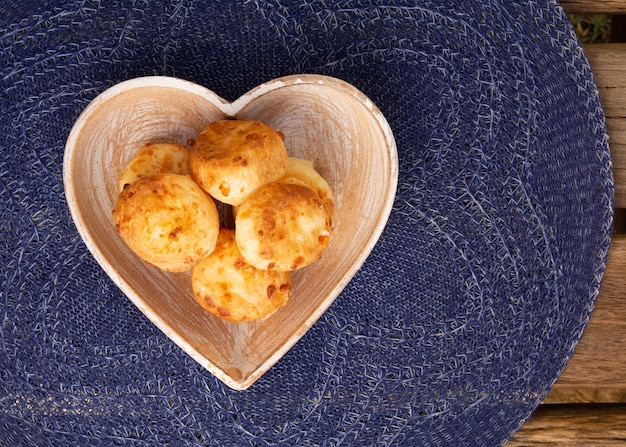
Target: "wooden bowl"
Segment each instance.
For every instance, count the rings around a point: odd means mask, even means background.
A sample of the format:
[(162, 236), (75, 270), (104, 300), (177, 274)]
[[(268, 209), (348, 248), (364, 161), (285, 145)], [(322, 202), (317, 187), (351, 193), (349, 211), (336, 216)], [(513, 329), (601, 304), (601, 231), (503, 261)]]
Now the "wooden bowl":
[[(377, 242), (390, 213), (397, 185), (397, 153), (393, 135), (383, 115), (365, 95), (349, 84), (338, 79), (315, 75), (292, 75), (260, 85), (231, 104), (208, 89), (181, 79), (165, 77), (148, 77), (129, 80), (110, 88), (94, 99), (76, 121), (66, 143), (63, 174), (67, 202), (77, 229), (94, 257), (116, 284), (141, 311), (182, 349), (233, 389), (246, 389), (285, 354), (330, 305), (361, 266)], [(334, 233), (327, 250), (319, 261), (293, 273), (292, 297), (288, 304), (266, 319), (247, 323), (230, 323), (211, 316), (196, 303), (190, 288), (190, 273), (167, 273), (145, 263), (130, 250), (115, 231), (112, 212), (117, 193), (117, 180), (123, 167), (142, 145), (149, 142), (172, 142), (184, 145), (210, 122), (227, 117), (260, 120), (283, 132), (289, 155), (309, 159), (327, 181), (336, 195)]]

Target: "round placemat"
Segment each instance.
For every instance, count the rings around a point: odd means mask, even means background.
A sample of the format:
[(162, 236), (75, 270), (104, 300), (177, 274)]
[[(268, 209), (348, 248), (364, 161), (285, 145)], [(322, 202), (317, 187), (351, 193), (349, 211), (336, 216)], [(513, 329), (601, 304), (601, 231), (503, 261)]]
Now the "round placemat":
[[(273, 1), (234, 2), (53, 1), (1, 3), (0, 8), (0, 393), (0, 444), (15, 446), (501, 446), (531, 415), (566, 365), (594, 307), (610, 239), (613, 185), (604, 118), (590, 68), (557, 1)], [(310, 331), (273, 367), (246, 391), (232, 391), (189, 357), (144, 317), (110, 280), (88, 252), (72, 222), (64, 196), (61, 168), (65, 141), (76, 117), (95, 96), (120, 81), (144, 75), (176, 76), (201, 84), (230, 101), (269, 79), (296, 73), (319, 73), (344, 79), (359, 88), (381, 108), (396, 135), (400, 168), (398, 192), (387, 227), (364, 266)]]

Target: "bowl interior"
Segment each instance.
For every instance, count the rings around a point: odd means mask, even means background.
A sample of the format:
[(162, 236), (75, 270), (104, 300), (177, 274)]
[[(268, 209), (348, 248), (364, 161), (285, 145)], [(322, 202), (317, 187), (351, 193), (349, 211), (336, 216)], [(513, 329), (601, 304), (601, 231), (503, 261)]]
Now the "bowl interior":
[[(121, 290), (168, 336), (190, 355), (228, 385), (236, 389), (245, 389), (272, 366), (311, 326), (328, 307), (360, 267), (374, 246), (387, 220), (395, 194), (397, 179), (397, 155), (392, 133), (380, 111), (359, 91), (343, 81), (321, 76), (305, 75), (282, 78), (257, 87), (233, 103), (228, 103), (211, 91), (182, 80), (158, 77), (140, 78), (117, 85), (94, 100), (75, 123), (67, 142), (64, 164), (64, 179), (68, 204), (80, 234), (96, 259)], [(117, 180), (123, 167), (143, 144), (150, 142), (172, 142), (184, 145), (209, 123), (226, 117), (260, 120), (283, 132), (289, 155), (308, 159), (328, 182), (336, 196), (333, 237), (321, 260), (293, 274), (292, 298), (287, 305), (266, 319), (248, 323), (230, 323), (209, 315), (196, 302), (191, 292), (189, 273), (167, 273), (148, 265), (128, 249), (116, 232), (111, 214), (117, 194)]]

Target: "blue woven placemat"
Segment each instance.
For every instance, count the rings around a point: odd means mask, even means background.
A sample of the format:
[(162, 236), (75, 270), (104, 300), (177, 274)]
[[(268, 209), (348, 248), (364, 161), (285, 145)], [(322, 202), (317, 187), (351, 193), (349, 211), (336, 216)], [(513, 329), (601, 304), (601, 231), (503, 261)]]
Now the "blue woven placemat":
[[(532, 413), (565, 366), (590, 316), (603, 272), (610, 237), (613, 185), (604, 119), (590, 69), (561, 8), (553, 1), (277, 1), (232, 2), (66, 1), (0, 3), (0, 427), (0, 446), (488, 446), (504, 444)], [(201, 84), (231, 101), (258, 84), (283, 75), (308, 72), (332, 75), (352, 83), (376, 102), (386, 116), (397, 138), (400, 166), (398, 192), (388, 226), (367, 262), (331, 307), (289, 353), (247, 391), (232, 391), (186, 355), (133, 306), (98, 266), (79, 237), (68, 212), (61, 180), (64, 142), (75, 119), (92, 98), (119, 81), (145, 75), (173, 75)]]

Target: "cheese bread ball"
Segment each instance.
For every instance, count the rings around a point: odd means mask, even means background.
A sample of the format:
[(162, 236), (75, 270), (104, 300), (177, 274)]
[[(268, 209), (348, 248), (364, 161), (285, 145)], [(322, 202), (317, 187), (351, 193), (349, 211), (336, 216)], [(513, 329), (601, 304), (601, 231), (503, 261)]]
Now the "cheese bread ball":
[(239, 206), (235, 219), (236, 239), (240, 250), (246, 261), (260, 269), (290, 271), (301, 268), (319, 259), (329, 243), (332, 232), (331, 216), (316, 192), (300, 181), (290, 178), (271, 183), (258, 188), (246, 201)]
[(237, 120), (223, 120), (211, 123), (194, 139), (190, 149), (190, 166), (192, 178), (206, 191), (219, 201), (235, 206), (241, 204), (246, 197), (261, 185), (280, 179), (287, 169), (287, 153), (282, 134), (259, 121)]
[(128, 246), (147, 262), (166, 271), (177, 272), (187, 271), (200, 260), (212, 252), (215, 247), (219, 230), (219, 218), (215, 203), (189, 176), (174, 174), (158, 174), (141, 178), (128, 186), (119, 194), (113, 212), (116, 229)]
[(199, 262), (192, 270), (192, 291), (199, 304), (210, 313), (223, 319), (234, 322), (249, 321), (267, 317), (281, 307), (288, 301), (291, 288), (291, 272), (284, 272), (260, 270), (247, 263), (241, 254), (236, 243), (234, 229), (221, 228), (215, 250), (208, 256)]
[(332, 218), (334, 211), (334, 196), (330, 187), (326, 181), (315, 169), (309, 160), (292, 157), (289, 157), (287, 168), (284, 178), (294, 178), (301, 181), (315, 191), (328, 211)]
[(119, 178), (118, 187), (120, 193), (126, 185), (129, 185), (140, 178), (150, 175), (164, 173), (171, 173), (185, 175), (190, 174), (189, 165), (189, 151), (183, 146), (177, 144), (165, 143), (148, 143), (140, 148), (138, 152), (124, 168)]

